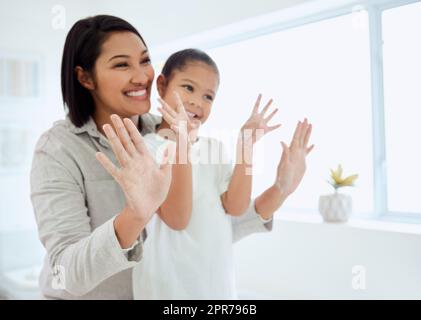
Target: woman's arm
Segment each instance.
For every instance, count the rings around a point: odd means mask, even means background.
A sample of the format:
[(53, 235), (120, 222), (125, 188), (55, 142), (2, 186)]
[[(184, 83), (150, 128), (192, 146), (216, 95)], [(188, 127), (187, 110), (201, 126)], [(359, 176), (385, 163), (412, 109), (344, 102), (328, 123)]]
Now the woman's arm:
[[(31, 198), (38, 227), (39, 238), (47, 251), (49, 266), (53, 273), (53, 282), (42, 289), (64, 291), (74, 296), (86, 295), (101, 283), (119, 272), (135, 266), (142, 256), (142, 237), (129, 258), (121, 249), (130, 247), (141, 234), (148, 219), (166, 195), (170, 180), (170, 166), (158, 169), (155, 164), (146, 159), (146, 153), (135, 161), (127, 161), (119, 170), (101, 156), (104, 166), (114, 174), (124, 192), (127, 202), (127, 207), (121, 214), (108, 220), (93, 231), (87, 205), (83, 179), (78, 165), (68, 153), (62, 151), (62, 144), (53, 136), (43, 136), (36, 147), (31, 170)], [(129, 163), (140, 162), (143, 171), (129, 170)], [(146, 184), (145, 176), (152, 178), (150, 183)], [(137, 196), (139, 191), (144, 192), (142, 197)], [(136, 199), (141, 199), (143, 203), (139, 204)], [(135, 185), (141, 185), (140, 191)], [(145, 167), (152, 169), (144, 171)]]
[(281, 159), (278, 165), (275, 183), (261, 194), (255, 201), (256, 211), (265, 219), (270, 219), (273, 215), (281, 206), (289, 195), (295, 191), (299, 185), (304, 175), (306, 168), (306, 157), (314, 147), (314, 145), (308, 147), (308, 143), (312, 129), (312, 125), (307, 122), (307, 118), (302, 122), (298, 122), (291, 144), (288, 147), (283, 141), (282, 144), (283, 150)]

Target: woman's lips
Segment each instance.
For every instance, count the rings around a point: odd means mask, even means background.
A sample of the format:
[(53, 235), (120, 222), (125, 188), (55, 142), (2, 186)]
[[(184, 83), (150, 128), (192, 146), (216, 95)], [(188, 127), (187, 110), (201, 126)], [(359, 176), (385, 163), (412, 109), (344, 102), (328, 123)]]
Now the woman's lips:
[(143, 89), (139, 90), (135, 90), (124, 92), (125, 96), (131, 99), (138, 101), (143, 101), (148, 99), (148, 93), (146, 89)]

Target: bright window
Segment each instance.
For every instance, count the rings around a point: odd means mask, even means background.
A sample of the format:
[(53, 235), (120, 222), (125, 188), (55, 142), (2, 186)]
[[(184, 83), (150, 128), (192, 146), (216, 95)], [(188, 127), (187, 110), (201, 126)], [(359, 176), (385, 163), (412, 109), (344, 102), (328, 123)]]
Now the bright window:
[(264, 139), (264, 145), (256, 156), (258, 161), (262, 158), (254, 183), (256, 195), (273, 182), (281, 152), (280, 139), (289, 143), (298, 120), (308, 117), (314, 125), (312, 140), (316, 147), (308, 159), (308, 171), (299, 189), (285, 204), (284, 208), (295, 210), (306, 210), (317, 211), (318, 196), (334, 191), (326, 181), (329, 177), (329, 168), (334, 168), (341, 162), (346, 173), (358, 173), (360, 177), (355, 188), (342, 191), (353, 195), (355, 212), (368, 212), (373, 210), (372, 126), (370, 80), (370, 58), (367, 15), (359, 16), (359, 23), (355, 24), (355, 16), (349, 14), (247, 40), (208, 50), (219, 66), (221, 75), (221, 86), (207, 128), (238, 129), (248, 116), (258, 93), (263, 93), (265, 102), (271, 96), (274, 100), (274, 105), (280, 108), (272, 123), (282, 122), (283, 126)]
[(420, 190), (421, 172), (421, 145), (419, 140), (421, 136), (421, 127), (419, 122), (421, 118), (421, 44), (420, 40), (421, 20), (421, 2), (395, 8), (383, 12), (383, 31), (384, 49), (383, 53), (384, 69), (384, 88), (385, 104), (386, 148), (388, 192), (388, 211), (410, 213), (421, 212)]

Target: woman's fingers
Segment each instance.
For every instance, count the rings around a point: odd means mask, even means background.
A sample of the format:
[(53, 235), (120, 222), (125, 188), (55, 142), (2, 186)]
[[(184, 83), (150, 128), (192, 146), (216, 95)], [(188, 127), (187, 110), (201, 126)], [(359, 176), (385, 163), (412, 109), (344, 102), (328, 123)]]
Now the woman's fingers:
[(118, 181), (118, 175), (119, 169), (109, 160), (107, 156), (101, 152), (97, 152), (96, 154), (96, 158), (108, 173), (117, 181)]
[(289, 148), (282, 140), (281, 142), (282, 148), (283, 150), (280, 162), (282, 163), (283, 162), (289, 159)]
[(299, 137), (300, 145), (302, 148), (304, 145), (304, 140), (305, 136), (308, 126), (308, 121), (306, 117), (302, 123), (302, 124)]
[(132, 121), (131, 120), (127, 118), (123, 120), (126, 127), (129, 133), (130, 137), (133, 142), (136, 149), (140, 154), (144, 154), (147, 150), (147, 148), (139, 131)]
[(315, 145), (314, 144), (312, 145), (308, 148), (306, 150), (306, 155), (307, 155), (313, 150)]
[(258, 110), (262, 96), (262, 94), (259, 94), (256, 101), (254, 106), (253, 109), (252, 113), (255, 114), (253, 113), (258, 113)]
[(312, 124), (309, 124), (305, 133), (304, 138), (303, 146), (306, 147), (307, 147), (312, 130)]
[(299, 146), (300, 142), (299, 141), (301, 126), (301, 121), (299, 121), (294, 132), (293, 137), (291, 143), (291, 145)]
[(136, 149), (128, 133), (125, 125), (119, 116), (118, 116), (114, 114), (112, 115), (111, 116), (111, 120), (119, 138), (122, 144), (128, 153), (132, 156), (136, 153)]
[(105, 133), (107, 137), (113, 151), (119, 163), (123, 166), (127, 163), (129, 159), (129, 155), (128, 154), (121, 143), (120, 139), (119, 138), (115, 132), (110, 124), (105, 124), (103, 127)]

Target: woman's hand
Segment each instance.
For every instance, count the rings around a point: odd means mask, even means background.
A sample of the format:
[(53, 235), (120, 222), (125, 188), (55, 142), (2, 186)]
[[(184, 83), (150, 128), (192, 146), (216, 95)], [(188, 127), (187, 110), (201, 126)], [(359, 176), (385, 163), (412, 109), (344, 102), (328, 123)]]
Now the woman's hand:
[(243, 142), (245, 146), (249, 145), (251, 146), (255, 143), (261, 138), (268, 133), (280, 127), (281, 123), (273, 126), (268, 126), (268, 122), (271, 120), (278, 110), (278, 109), (273, 110), (265, 119), (265, 114), (268, 110), (273, 100), (271, 98), (260, 113), (259, 108), (262, 96), (263, 95), (259, 94), (251, 114), (249, 118), (246, 122), (241, 129), (241, 135), (244, 140)]
[(111, 118), (115, 131), (111, 125), (107, 124), (103, 126), (104, 131), (121, 168), (116, 167), (103, 153), (99, 152), (96, 154), (96, 158), (107, 171), (117, 182), (121, 187), (125, 195), (128, 207), (138, 220), (146, 224), (165, 199), (167, 195), (171, 181), (171, 159), (170, 150), (166, 149), (164, 157), (163, 164), (159, 167), (156, 163), (145, 145), (141, 135), (132, 121), (126, 118), (123, 122), (118, 115), (112, 115)]
[(283, 151), (280, 162), (277, 169), (277, 174), (275, 183), (256, 198), (255, 203), (256, 211), (265, 219), (271, 219), (274, 213), (279, 209), (290, 194), (294, 192), (300, 183), (304, 175), (306, 168), (305, 158), (310, 152), (313, 149), (314, 145), (307, 147), (310, 136), (311, 135), (312, 125), (307, 123), (307, 119), (305, 119), (303, 123), (299, 122), (296, 129), (290, 146), (289, 147), (282, 141)]
[(306, 163), (305, 161), (306, 157), (314, 147), (314, 145), (307, 147), (310, 137), (312, 129), (312, 125), (308, 123), (307, 118), (303, 122), (299, 121), (298, 123), (292, 140), (290, 146), (288, 146), (283, 142), (281, 142), (283, 149), (283, 151), (280, 162), (277, 169), (277, 175), (275, 185), (280, 190), (283, 195), (287, 196), (294, 192), (300, 183), (304, 175), (306, 168)]

